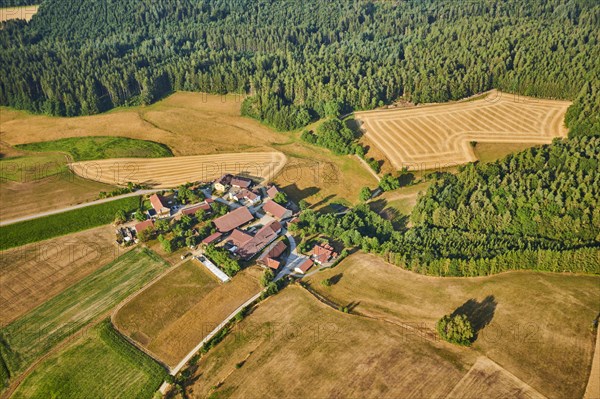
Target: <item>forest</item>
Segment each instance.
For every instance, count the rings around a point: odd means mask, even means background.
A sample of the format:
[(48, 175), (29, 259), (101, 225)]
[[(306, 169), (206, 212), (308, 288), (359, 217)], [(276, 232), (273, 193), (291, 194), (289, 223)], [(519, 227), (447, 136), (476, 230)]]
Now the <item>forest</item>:
[(8, 21), (0, 30), (0, 105), (51, 115), (75, 116), (99, 113), (118, 106), (151, 103), (176, 90), (250, 94), (243, 105), (243, 112), (280, 130), (297, 129), (327, 114), (327, 104), (336, 101), (342, 112), (373, 108), (402, 98), (417, 103), (454, 100), (495, 88), (526, 95), (575, 100), (566, 118), (573, 136), (600, 133), (599, 93), (600, 57), (600, 3), (583, 0), (478, 0), (459, 2), (444, 0), (374, 1), (358, 0), (311, 0), (301, 1), (255, 0), (81, 0), (75, 8), (69, 0), (44, 0), (32, 22)]
[(388, 261), (425, 274), (448, 276), (478, 276), (516, 269), (583, 272), (600, 274), (600, 137), (580, 137), (556, 141), (552, 144), (514, 154), (490, 164), (467, 164), (457, 174), (435, 173), (430, 178), (434, 180), (427, 192), (420, 197), (411, 216), (412, 227), (398, 227), (370, 209), (368, 204), (361, 205), (345, 215), (321, 214), (309, 210), (302, 213), (297, 230), (302, 237), (321, 234), (337, 239), (347, 248), (358, 248), (366, 252), (379, 253)]

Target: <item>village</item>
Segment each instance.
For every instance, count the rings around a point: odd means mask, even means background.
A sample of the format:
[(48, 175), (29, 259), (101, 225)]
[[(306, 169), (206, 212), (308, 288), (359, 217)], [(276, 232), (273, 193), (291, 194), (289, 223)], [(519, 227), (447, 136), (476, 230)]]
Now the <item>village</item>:
[(118, 225), (116, 232), (118, 246), (128, 246), (158, 240), (167, 254), (186, 247), (187, 251), (181, 254), (181, 260), (192, 258), (204, 266), (222, 282), (226, 282), (242, 268), (256, 264), (272, 272), (275, 281), (287, 276), (302, 277), (312, 269), (314, 271), (331, 266), (338, 257), (338, 252), (326, 242), (317, 243), (305, 253), (300, 253), (295, 239), (287, 227), (298, 222), (299, 208), (287, 195), (274, 184), (258, 185), (250, 178), (226, 174), (210, 183), (187, 184), (176, 189), (157, 192), (148, 196), (146, 209), (120, 219), (132, 219)]

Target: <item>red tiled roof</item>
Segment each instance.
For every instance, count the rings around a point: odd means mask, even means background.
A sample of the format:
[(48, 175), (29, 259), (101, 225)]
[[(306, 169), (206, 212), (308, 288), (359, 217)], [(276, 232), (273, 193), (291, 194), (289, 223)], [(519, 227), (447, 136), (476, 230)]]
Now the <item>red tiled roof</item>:
[(252, 201), (256, 200), (258, 197), (258, 195), (246, 189), (243, 189), (236, 193), (235, 196), (237, 199), (246, 199)]
[(299, 266), (295, 268), (298, 269), (303, 273), (305, 273), (313, 266), (313, 262), (311, 259), (307, 259)]
[(273, 185), (267, 189), (267, 193), (268, 197), (273, 198), (277, 195), (280, 191), (277, 186)]
[(185, 215), (193, 215), (200, 209), (202, 209), (207, 212), (211, 210), (211, 206), (207, 203), (203, 203), (203, 204), (196, 205), (189, 208), (184, 209), (180, 212)]
[(264, 262), (265, 265), (270, 268), (274, 270), (276, 270), (280, 268), (281, 262), (272, 258), (266, 258)]
[(142, 231), (147, 229), (150, 228), (154, 228), (154, 224), (153, 220), (147, 220), (143, 222), (141, 222), (139, 223), (134, 226), (134, 228), (138, 234)]
[(328, 244), (325, 244), (321, 245), (315, 245), (315, 246), (310, 253), (311, 253), (317, 262), (323, 263), (327, 262), (333, 255), (337, 256), (338, 255), (333, 252), (333, 247), (332, 247)]
[(233, 177), (231, 174), (225, 174), (217, 180), (215, 182), (223, 185), (228, 185), (230, 184)]
[(236, 228), (228, 238), (228, 241), (231, 241), (235, 246), (240, 247), (242, 246), (253, 238), (252, 236)]
[(254, 219), (248, 208), (244, 207), (239, 208), (234, 210), (225, 215), (218, 218), (213, 221), (218, 230), (223, 233), (229, 232), (249, 222)]
[(243, 244), (236, 252), (243, 259), (250, 259), (270, 243), (278, 237), (278, 233), (281, 229), (281, 225), (278, 221), (273, 221), (260, 229), (252, 238), (252, 239)]
[(288, 209), (280, 205), (274, 201), (270, 199), (263, 207), (263, 209), (267, 212), (276, 217), (282, 219), (287, 213), (291, 212)]
[(222, 235), (222, 233), (217, 232), (207, 237), (203, 240), (202, 241), (203, 244), (210, 244), (214, 242), (219, 239)]
[(212, 204), (214, 201), (214, 199), (210, 198), (208, 198), (204, 201), (208, 204)]
[(231, 179), (231, 185), (234, 186), (242, 188), (248, 188), (253, 184), (252, 180), (245, 178), (237, 176), (236, 176)]
[(158, 213), (160, 213), (164, 208), (168, 208), (163, 204), (162, 200), (157, 194), (153, 194), (149, 199), (154, 210)]

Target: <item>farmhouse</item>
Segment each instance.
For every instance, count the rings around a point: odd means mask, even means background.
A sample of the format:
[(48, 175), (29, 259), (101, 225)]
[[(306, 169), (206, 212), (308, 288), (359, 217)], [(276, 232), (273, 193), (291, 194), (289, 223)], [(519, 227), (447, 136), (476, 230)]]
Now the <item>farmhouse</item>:
[(223, 234), (218, 232), (212, 234), (204, 239), (203, 241), (202, 239), (202, 244), (207, 245), (212, 244), (216, 242), (221, 238)]
[(260, 195), (247, 189), (243, 189), (236, 192), (230, 193), (229, 197), (233, 200), (240, 202), (245, 201), (247, 205), (256, 205), (261, 199)]
[(152, 220), (146, 220), (146, 221), (138, 223), (134, 227), (135, 230), (138, 235), (143, 231), (147, 229), (153, 229), (154, 227), (154, 221)]
[(213, 187), (216, 190), (222, 192), (226, 192), (230, 187), (233, 176), (230, 174), (225, 174), (214, 182)]
[(250, 179), (242, 177), (236, 176), (234, 176), (231, 180), (231, 186), (235, 188), (249, 189), (253, 185), (253, 181)]
[(264, 211), (277, 218), (280, 220), (290, 218), (292, 215), (292, 211), (280, 205), (271, 199), (270, 201), (266, 202), (263, 208)]
[(268, 187), (266, 191), (269, 198), (274, 199), (276, 195), (280, 192), (281, 192), (276, 185), (270, 185), (272, 186)]
[(150, 201), (151, 205), (159, 218), (163, 217), (167, 217), (170, 216), (170, 208), (164, 204), (163, 200), (159, 195), (155, 194), (154, 194), (150, 197)]
[(294, 269), (295, 272), (300, 274), (304, 274), (314, 265), (313, 260), (309, 259), (306, 259), (305, 261)]
[(282, 229), (281, 224), (277, 221), (273, 221), (260, 229), (254, 236), (250, 236), (244, 232), (236, 233), (238, 230), (234, 231), (230, 237), (231, 240), (235, 233), (233, 240), (237, 240), (234, 244), (238, 243), (235, 253), (243, 260), (249, 260), (277, 238)]
[(187, 208), (184, 209), (180, 212), (184, 215), (193, 216), (197, 211), (201, 209), (205, 211), (206, 212), (210, 212), (211, 208), (210, 204), (205, 202), (206, 203), (197, 204)]
[(246, 224), (254, 219), (254, 217), (246, 207), (241, 207), (231, 212), (214, 220), (213, 222), (219, 232), (224, 233), (228, 233), (237, 228)]
[(261, 264), (274, 270), (278, 270), (281, 265), (281, 263), (278, 259), (285, 251), (287, 249), (287, 245), (282, 241), (277, 241), (269, 246), (258, 259), (257, 263)]
[(338, 255), (334, 252), (334, 248), (327, 244), (316, 244), (309, 254), (311, 254), (311, 258), (315, 263), (319, 264), (323, 264), (327, 262), (331, 259), (335, 259)]

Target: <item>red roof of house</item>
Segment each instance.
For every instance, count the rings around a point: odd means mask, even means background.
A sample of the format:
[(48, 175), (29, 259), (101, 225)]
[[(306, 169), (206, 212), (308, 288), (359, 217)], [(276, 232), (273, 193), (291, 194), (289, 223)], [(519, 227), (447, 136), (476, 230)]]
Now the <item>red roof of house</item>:
[(160, 213), (164, 208), (168, 208), (163, 204), (162, 200), (159, 195), (155, 194), (153, 194), (149, 199), (152, 206), (154, 210), (158, 213)]
[(208, 204), (212, 204), (214, 201), (214, 199), (210, 198), (208, 198), (204, 201)]
[(244, 207), (240, 207), (232, 211), (227, 214), (216, 219), (213, 222), (219, 231), (223, 233), (229, 232), (249, 222), (254, 219), (248, 208)]
[(240, 247), (242, 246), (253, 238), (252, 236), (236, 228), (228, 238), (228, 241), (231, 241), (235, 246)]
[(266, 257), (275, 258), (276, 258), (282, 255), (287, 248), (287, 245), (282, 241), (278, 241), (269, 248), (267, 250), (262, 256), (261, 254), (261, 258), (268, 258)]
[(193, 215), (200, 209), (202, 209), (207, 212), (211, 210), (211, 206), (207, 203), (203, 203), (203, 204), (196, 205), (182, 210), (182, 214), (187, 215)]
[(273, 185), (267, 189), (267, 193), (268, 197), (273, 198), (277, 195), (280, 191), (277, 186)]
[(235, 195), (236, 198), (241, 199), (246, 199), (252, 201), (256, 200), (258, 197), (259, 196), (255, 193), (246, 189), (242, 189), (237, 193)]
[(333, 246), (332, 248), (329, 244), (325, 244), (319, 245), (318, 244), (312, 249), (311, 253), (317, 262), (324, 263), (334, 256), (333, 255), (337, 256), (334, 251)]
[(203, 244), (210, 244), (214, 242), (219, 239), (222, 235), (222, 233), (217, 232), (207, 237), (203, 240), (202, 241)]
[(297, 267), (302, 273), (306, 273), (313, 265), (314, 264), (312, 260), (310, 259), (306, 259), (301, 265)]
[(217, 180), (216, 179), (216, 183), (219, 183), (223, 185), (228, 185), (230, 184), (233, 177), (231, 174), (226, 174), (222, 176)]
[(242, 188), (249, 188), (252, 184), (253, 183), (251, 179), (249, 179), (237, 176), (234, 176), (231, 180), (231, 185), (234, 186)]
[(270, 243), (277, 238), (282, 226), (278, 221), (273, 221), (260, 229), (252, 238), (252, 239), (244, 243), (236, 252), (242, 259), (250, 259)]
[(154, 223), (152, 219), (141, 222), (135, 225), (134, 228), (138, 234), (142, 231), (147, 229), (150, 228), (154, 228)]
[(285, 217), (286, 213), (290, 212), (288, 209), (280, 205), (274, 201), (270, 199), (263, 207), (263, 209), (267, 212), (278, 218), (282, 219), (281, 218)]
[(272, 258), (266, 258), (263, 263), (268, 267), (274, 270), (278, 270), (282, 263), (277, 260)]

